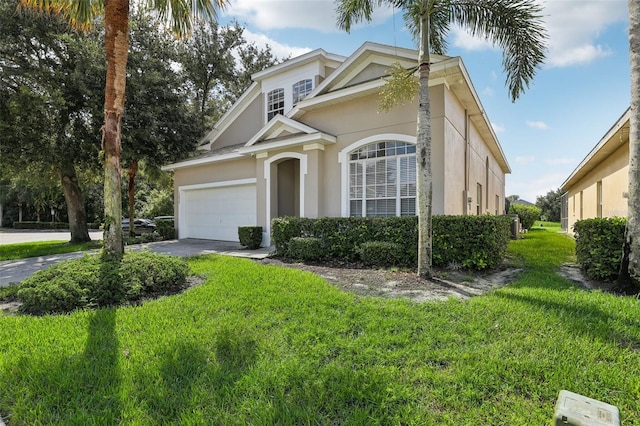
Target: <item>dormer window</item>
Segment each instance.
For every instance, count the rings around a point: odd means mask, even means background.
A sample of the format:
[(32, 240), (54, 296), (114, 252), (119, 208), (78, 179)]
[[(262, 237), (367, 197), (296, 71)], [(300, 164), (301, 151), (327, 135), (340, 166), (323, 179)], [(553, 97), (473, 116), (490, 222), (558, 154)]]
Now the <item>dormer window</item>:
[(306, 79), (298, 82), (293, 85), (293, 105), (296, 105), (298, 102), (303, 100), (312, 90), (312, 79)]
[(285, 101), (284, 96), (284, 89), (280, 88), (279, 89), (275, 89), (269, 92), (267, 96), (267, 121), (269, 121), (275, 116), (279, 114), (284, 115), (284, 105)]

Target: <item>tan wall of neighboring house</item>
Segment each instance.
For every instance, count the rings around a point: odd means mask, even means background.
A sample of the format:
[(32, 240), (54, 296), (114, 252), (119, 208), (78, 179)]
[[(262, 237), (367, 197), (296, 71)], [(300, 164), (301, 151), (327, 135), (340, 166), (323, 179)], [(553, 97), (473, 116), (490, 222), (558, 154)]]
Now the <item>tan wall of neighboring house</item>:
[(612, 217), (616, 216), (627, 217), (627, 200), (623, 195), (628, 189), (628, 175), (629, 147), (628, 142), (618, 148), (569, 189), (568, 194), (568, 231), (571, 232), (574, 223), (579, 220), (584, 219), (600, 217), (598, 209), (598, 182), (602, 182), (602, 208), (601, 217)]

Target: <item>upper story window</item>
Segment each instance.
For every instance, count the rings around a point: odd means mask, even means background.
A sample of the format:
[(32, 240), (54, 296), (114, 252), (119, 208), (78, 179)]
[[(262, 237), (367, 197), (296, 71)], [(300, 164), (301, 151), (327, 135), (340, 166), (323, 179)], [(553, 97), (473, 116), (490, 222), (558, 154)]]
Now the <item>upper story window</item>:
[(350, 154), (349, 169), (349, 212), (351, 216), (400, 216), (416, 214), (416, 164), (415, 145), (397, 141), (384, 141), (364, 146)]
[(279, 114), (284, 114), (284, 108), (285, 104), (284, 95), (284, 89), (280, 88), (279, 89), (275, 89), (269, 92), (267, 96), (267, 121), (269, 121), (275, 116)]
[(306, 79), (298, 82), (293, 85), (293, 105), (296, 105), (298, 102), (303, 100), (312, 90), (312, 79)]

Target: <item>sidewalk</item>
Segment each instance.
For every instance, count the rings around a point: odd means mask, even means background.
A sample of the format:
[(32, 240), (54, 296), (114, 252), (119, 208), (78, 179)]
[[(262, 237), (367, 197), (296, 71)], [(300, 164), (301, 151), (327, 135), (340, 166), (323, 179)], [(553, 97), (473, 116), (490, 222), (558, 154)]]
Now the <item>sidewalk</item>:
[[(125, 250), (143, 250), (183, 257), (208, 254), (220, 254), (232, 256), (259, 259), (267, 257), (274, 248), (266, 247), (255, 250), (243, 249), (239, 243), (222, 241), (190, 239), (182, 240), (171, 240), (128, 246)], [(79, 252), (5, 261), (0, 261), (0, 287), (8, 285), (13, 282), (19, 282), (40, 270), (62, 261), (79, 258), (87, 254), (93, 255), (98, 254), (98, 249), (88, 252)]]

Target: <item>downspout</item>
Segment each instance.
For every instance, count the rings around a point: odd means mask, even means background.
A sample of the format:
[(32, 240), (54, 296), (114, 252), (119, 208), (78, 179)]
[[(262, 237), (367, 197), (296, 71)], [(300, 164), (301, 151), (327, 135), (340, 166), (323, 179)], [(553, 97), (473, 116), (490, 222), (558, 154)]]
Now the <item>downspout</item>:
[(465, 109), (465, 126), (464, 130), (465, 146), (465, 152), (464, 171), (465, 177), (464, 181), (465, 189), (464, 187), (463, 208), (463, 214), (468, 216), (469, 212), (469, 200), (469, 164), (470, 160), (469, 157), (470, 153), (469, 136), (469, 117), (468, 110)]

